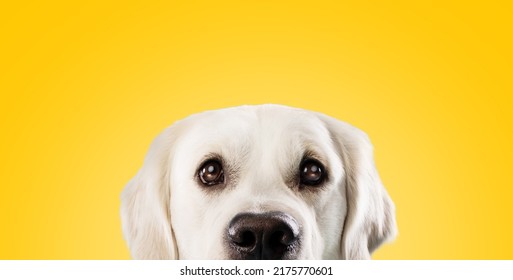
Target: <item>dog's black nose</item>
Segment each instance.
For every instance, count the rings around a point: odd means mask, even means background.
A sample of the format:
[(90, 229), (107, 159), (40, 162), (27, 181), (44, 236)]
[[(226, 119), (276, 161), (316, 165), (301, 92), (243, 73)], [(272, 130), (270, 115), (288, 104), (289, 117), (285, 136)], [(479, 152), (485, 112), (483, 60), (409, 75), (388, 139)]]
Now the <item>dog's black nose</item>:
[(252, 213), (242, 213), (235, 216), (231, 221), (227, 230), (227, 239), (229, 246), (230, 257), (234, 259), (295, 259), (299, 253), (300, 233), (300, 227), (296, 220), (291, 216), (283, 212), (269, 212), (260, 214)]

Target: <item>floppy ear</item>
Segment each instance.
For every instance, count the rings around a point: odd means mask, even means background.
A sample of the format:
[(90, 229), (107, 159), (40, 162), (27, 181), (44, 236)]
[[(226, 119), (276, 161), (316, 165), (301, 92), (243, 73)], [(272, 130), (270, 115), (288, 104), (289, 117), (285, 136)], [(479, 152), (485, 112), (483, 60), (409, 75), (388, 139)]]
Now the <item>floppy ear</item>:
[(121, 195), (121, 216), (123, 233), (133, 258), (138, 259), (178, 259), (178, 253), (171, 224), (170, 202), (169, 164), (176, 132), (174, 128), (170, 127), (160, 134), (153, 142), (145, 158), (143, 166), (136, 175), (127, 185)]
[(373, 148), (366, 134), (360, 130), (348, 124), (329, 117), (323, 116), (332, 135), (333, 140), (340, 150), (345, 168), (346, 184), (347, 215), (345, 220), (341, 245), (341, 251), (344, 259), (370, 259), (370, 254), (385, 241), (393, 239), (396, 234), (395, 207), (381, 182), (373, 160)]

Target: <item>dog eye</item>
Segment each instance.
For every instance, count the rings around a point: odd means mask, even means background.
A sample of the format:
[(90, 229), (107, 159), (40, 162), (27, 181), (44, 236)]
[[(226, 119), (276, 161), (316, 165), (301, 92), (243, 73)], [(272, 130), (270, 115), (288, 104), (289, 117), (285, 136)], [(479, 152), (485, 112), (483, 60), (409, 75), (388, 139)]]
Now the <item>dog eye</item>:
[(300, 178), (301, 184), (311, 186), (317, 185), (321, 183), (323, 181), (324, 177), (324, 167), (322, 164), (315, 160), (306, 160), (308, 161), (303, 162), (300, 168)]
[(203, 164), (199, 170), (198, 175), (201, 181), (204, 185), (211, 186), (219, 184), (224, 182), (224, 172), (222, 166), (220, 162), (216, 160), (210, 160)]

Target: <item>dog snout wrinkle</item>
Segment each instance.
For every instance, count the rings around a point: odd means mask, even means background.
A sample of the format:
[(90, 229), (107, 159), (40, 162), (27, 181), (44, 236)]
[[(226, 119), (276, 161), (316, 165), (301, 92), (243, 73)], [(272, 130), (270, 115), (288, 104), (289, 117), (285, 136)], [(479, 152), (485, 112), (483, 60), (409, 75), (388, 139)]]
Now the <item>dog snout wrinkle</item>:
[(298, 254), (300, 239), (300, 227), (296, 220), (291, 216), (283, 212), (270, 212), (261, 214), (251, 213), (242, 213), (235, 216), (231, 221), (227, 229), (227, 238), (230, 257), (234, 259), (296, 259)]

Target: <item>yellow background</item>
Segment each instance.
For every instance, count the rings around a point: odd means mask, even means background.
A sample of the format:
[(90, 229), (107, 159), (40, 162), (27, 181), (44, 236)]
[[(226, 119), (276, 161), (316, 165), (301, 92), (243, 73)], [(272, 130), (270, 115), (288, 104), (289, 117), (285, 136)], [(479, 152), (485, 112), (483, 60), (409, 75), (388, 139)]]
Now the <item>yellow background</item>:
[(1, 93), (0, 112), (0, 259), (124, 259), (130, 257), (120, 231), (119, 196), (124, 186), (140, 167), (150, 142), (163, 128), (192, 113), (242, 104), (277, 103), (320, 111), (348, 122), (366, 131), (375, 145), (377, 166), (383, 181), (396, 204), (399, 235), (396, 241), (379, 249), (373, 257), (380, 259), (513, 259), (513, 167), (512, 6), (498, 1), (406, 1), (402, 2), (340, 1), (281, 2), (273, 1), (170, 1), (137, 3), (97, 1), (4, 1), (0, 8), (0, 89)]

